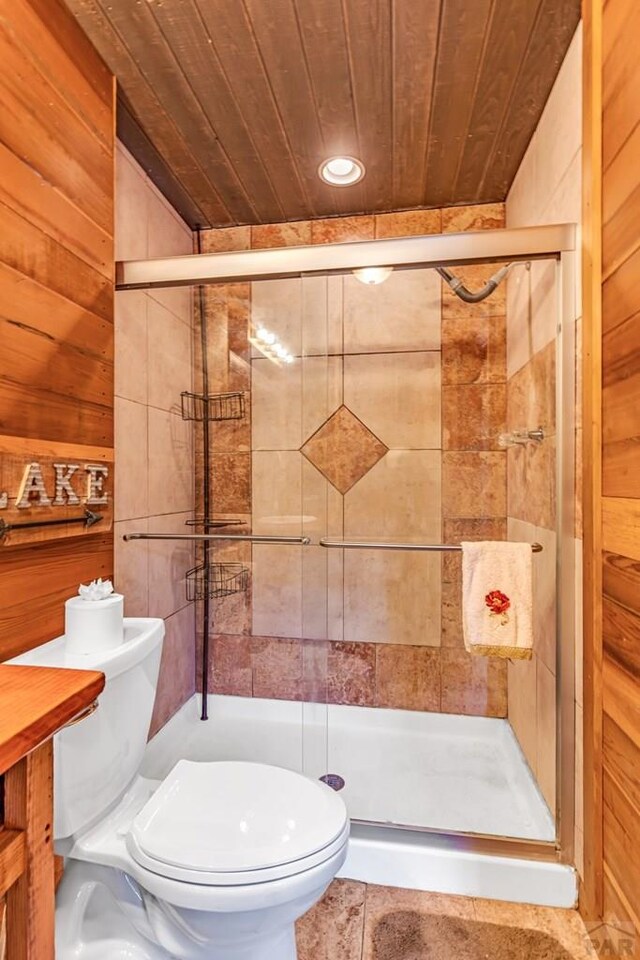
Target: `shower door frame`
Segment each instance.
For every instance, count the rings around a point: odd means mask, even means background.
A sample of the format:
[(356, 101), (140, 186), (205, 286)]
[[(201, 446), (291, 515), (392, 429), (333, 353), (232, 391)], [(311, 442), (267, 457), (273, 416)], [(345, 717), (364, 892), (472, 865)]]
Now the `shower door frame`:
[(116, 267), (116, 290), (143, 289), (348, 273), (357, 268), (387, 266), (399, 269), (541, 259), (556, 260), (557, 329), (556, 336), (556, 816), (556, 839), (548, 842), (496, 836), (356, 821), (356, 830), (375, 828), (380, 836), (401, 830), (418, 836), (431, 835), (441, 842), (482, 854), (528, 858), (574, 864), (575, 787), (575, 325), (578, 314), (576, 299), (576, 224), (562, 224), (306, 246), (206, 254), (117, 262)]

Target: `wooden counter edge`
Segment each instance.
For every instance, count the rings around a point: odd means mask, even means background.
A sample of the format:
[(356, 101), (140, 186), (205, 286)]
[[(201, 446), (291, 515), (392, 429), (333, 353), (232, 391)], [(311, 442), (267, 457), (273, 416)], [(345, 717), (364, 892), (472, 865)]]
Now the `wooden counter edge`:
[(0, 774), (4, 773), (40, 745), (44, 743), (71, 720), (92, 704), (104, 688), (105, 680), (104, 675), (96, 671), (46, 667), (0, 664)]

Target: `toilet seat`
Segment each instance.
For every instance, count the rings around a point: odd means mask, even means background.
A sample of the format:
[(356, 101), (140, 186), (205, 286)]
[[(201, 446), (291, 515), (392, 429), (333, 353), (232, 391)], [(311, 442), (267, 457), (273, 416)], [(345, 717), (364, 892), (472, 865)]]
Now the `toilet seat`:
[(295, 875), (327, 861), (345, 846), (349, 830), (348, 816), (342, 799), (326, 785), (285, 769), (261, 764), (241, 762), (216, 762), (198, 763), (181, 759), (136, 816), (126, 837), (127, 850), (136, 863), (148, 871), (167, 878), (200, 885), (229, 886), (264, 883)]

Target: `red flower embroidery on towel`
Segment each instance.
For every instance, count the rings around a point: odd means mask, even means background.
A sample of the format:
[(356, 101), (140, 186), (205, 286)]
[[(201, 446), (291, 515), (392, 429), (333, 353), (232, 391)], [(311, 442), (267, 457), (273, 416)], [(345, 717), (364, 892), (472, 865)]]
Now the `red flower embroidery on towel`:
[(509, 617), (507, 612), (511, 606), (511, 602), (508, 596), (499, 590), (493, 590), (488, 593), (485, 598), (485, 603), (489, 610), (491, 616), (500, 617), (502, 625), (509, 623)]

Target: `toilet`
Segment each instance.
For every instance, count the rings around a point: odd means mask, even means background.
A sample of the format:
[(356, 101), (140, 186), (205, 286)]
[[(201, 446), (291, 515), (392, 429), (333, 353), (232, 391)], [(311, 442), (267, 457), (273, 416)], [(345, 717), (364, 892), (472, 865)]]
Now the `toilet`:
[(329, 786), (289, 770), (260, 763), (179, 761), (162, 782), (142, 778), (140, 771), (155, 697), (164, 632), (163, 620), (126, 618), (123, 644), (114, 649), (90, 655), (68, 653), (63, 636), (14, 659), (13, 663), (100, 670), (107, 676), (96, 713), (56, 735), (54, 748), (55, 850), (67, 858), (56, 906), (56, 959), (64, 960), (296, 960), (294, 922), (320, 899), (346, 858), (350, 824), (344, 802)]

